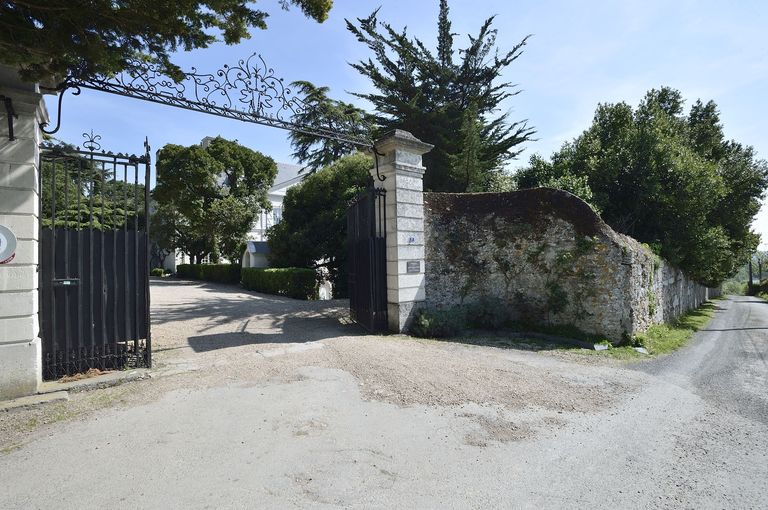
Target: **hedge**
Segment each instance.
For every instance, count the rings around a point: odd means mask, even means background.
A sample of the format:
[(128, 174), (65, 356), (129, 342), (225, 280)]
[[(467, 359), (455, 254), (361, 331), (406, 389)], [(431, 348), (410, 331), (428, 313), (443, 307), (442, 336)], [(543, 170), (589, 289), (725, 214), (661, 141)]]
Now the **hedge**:
[(275, 294), (297, 299), (318, 299), (318, 284), (315, 270), (306, 268), (242, 268), (242, 284), (246, 289), (269, 294)]
[(220, 283), (236, 284), (240, 282), (241, 276), (241, 266), (238, 264), (181, 264), (176, 267), (176, 274), (179, 278), (199, 280)]

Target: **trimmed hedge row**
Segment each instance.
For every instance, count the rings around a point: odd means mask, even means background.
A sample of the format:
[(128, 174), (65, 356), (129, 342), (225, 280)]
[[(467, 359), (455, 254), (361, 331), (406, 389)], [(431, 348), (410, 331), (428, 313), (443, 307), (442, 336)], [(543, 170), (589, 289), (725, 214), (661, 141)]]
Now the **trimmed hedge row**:
[(243, 268), (241, 276), (242, 284), (246, 289), (269, 294), (281, 295), (291, 298), (309, 300), (318, 299), (318, 284), (315, 270), (306, 268)]
[(225, 283), (236, 284), (240, 282), (241, 276), (241, 266), (238, 264), (181, 264), (176, 267), (176, 274), (178, 278), (200, 280), (221, 283)]

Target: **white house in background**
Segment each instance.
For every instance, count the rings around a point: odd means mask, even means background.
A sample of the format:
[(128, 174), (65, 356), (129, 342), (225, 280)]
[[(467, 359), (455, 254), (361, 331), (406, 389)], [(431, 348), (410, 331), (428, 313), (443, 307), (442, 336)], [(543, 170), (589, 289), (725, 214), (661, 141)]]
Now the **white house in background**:
[(282, 220), (282, 204), (288, 189), (300, 183), (305, 174), (301, 174), (302, 166), (281, 163), (277, 163), (278, 172), (273, 185), (268, 191), (268, 198), (272, 207), (272, 211), (262, 211), (254, 223), (252, 229), (249, 233), (247, 247), (244, 253), (242, 263), (243, 267), (269, 267), (267, 258), (268, 250), (266, 233), (268, 229)]
[[(277, 162), (277, 173), (273, 185), (268, 191), (268, 198), (272, 207), (272, 211), (262, 211), (256, 219), (248, 236), (248, 242), (243, 258), (243, 267), (268, 267), (266, 235), (268, 228), (280, 222), (282, 218), (282, 206), (287, 190), (291, 187), (299, 184), (305, 175), (301, 173), (302, 166)], [(190, 262), (186, 255), (177, 252), (168, 256), (165, 263), (165, 269), (175, 272), (176, 265)], [(206, 137), (201, 140), (201, 146), (205, 148), (215, 137)]]

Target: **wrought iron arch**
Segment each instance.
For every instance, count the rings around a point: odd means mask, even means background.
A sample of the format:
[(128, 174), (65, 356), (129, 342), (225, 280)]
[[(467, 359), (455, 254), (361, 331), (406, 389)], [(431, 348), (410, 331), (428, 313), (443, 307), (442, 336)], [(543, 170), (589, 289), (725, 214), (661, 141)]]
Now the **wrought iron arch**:
[(296, 117), (314, 106), (298, 95), (276, 75), (274, 69), (268, 65), (261, 55), (255, 53), (246, 59), (239, 60), (236, 65), (225, 65), (214, 73), (203, 73), (193, 67), (178, 81), (163, 73), (159, 64), (138, 59), (131, 60), (126, 70), (114, 76), (80, 76), (76, 73), (70, 75), (54, 89), (59, 93), (57, 126), (45, 133), (52, 134), (59, 130), (61, 119), (61, 104), (65, 92), (70, 89), (78, 96), (82, 88), (95, 90), (180, 108), (317, 136), (342, 142), (362, 149), (373, 149), (373, 144), (366, 129), (350, 117), (335, 115), (324, 115), (322, 125), (310, 125), (297, 121)]

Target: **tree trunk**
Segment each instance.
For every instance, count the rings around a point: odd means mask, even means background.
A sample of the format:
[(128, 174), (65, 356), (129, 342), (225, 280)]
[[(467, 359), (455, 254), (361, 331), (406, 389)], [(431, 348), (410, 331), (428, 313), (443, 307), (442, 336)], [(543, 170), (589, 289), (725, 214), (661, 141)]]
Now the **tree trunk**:
[(752, 258), (749, 259), (748, 269), (749, 273), (748, 290), (748, 294), (752, 295), (753, 281), (753, 271)]

